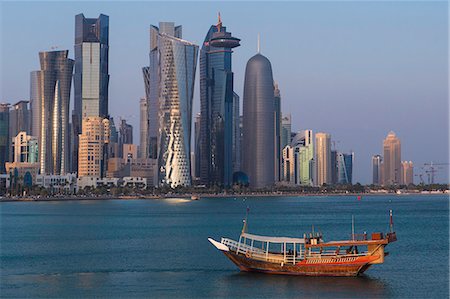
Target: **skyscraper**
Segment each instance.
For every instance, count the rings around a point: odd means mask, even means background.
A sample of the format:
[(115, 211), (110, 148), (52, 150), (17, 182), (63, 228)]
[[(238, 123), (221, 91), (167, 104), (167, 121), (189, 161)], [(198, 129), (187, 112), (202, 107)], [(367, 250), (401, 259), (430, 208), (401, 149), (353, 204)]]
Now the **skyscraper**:
[(10, 125), (9, 132), (10, 137), (12, 138), (16, 136), (21, 132), (26, 132), (26, 134), (30, 134), (31, 130), (30, 114), (29, 105), (29, 101), (22, 100), (11, 106), (9, 121)]
[(234, 92), (233, 95), (233, 138), (232, 153), (233, 159), (232, 157), (233, 165), (233, 173), (241, 170), (241, 132), (241, 127), (240, 104), (240, 99), (239, 95)]
[(81, 177), (85, 176), (94, 177), (105, 177), (106, 161), (106, 150), (110, 135), (110, 125), (108, 119), (99, 117), (88, 117), (83, 120), (83, 126), (82, 130), (83, 132), (79, 137), (79, 161), (78, 176)]
[(222, 26), (222, 22), (219, 13), (219, 19), (217, 25), (212, 25), (207, 33), (200, 52), (200, 103), (201, 107), (200, 140), (200, 177), (202, 182), (206, 184), (216, 184), (228, 187), (232, 184), (233, 164), (233, 128), (234, 118), (233, 114), (236, 107), (234, 103), (232, 62), (232, 49), (239, 46), (239, 39), (234, 37), (230, 33), (226, 31), (226, 27)]
[(36, 137), (28, 135), (25, 131), (21, 131), (16, 136), (12, 138), (13, 157), (12, 162), (21, 163), (38, 163), (39, 158), (38, 151), (38, 141)]
[[(173, 188), (182, 185), (187, 186), (191, 184), (191, 165), (190, 154), (192, 110), (192, 105), (196, 67), (198, 55), (198, 46), (190, 42), (181, 39), (181, 26), (175, 26), (170, 22), (159, 23), (160, 28), (152, 25), (150, 31), (151, 35), (150, 70), (149, 125), (150, 149), (152, 146), (152, 142), (156, 140), (159, 175), (159, 185), (167, 185)], [(157, 135), (157, 139), (152, 140)]]
[(258, 48), (258, 53), (249, 59), (246, 66), (243, 103), (243, 170), (248, 175), (250, 187), (255, 188), (271, 187), (274, 183), (275, 148), (274, 135), (274, 89), (271, 63), (266, 57), (260, 54)]
[(411, 161), (402, 161), (401, 164), (401, 184), (404, 185), (408, 185), (413, 184), (413, 180), (414, 176), (413, 171), (413, 162)]
[(132, 125), (128, 124), (126, 120), (125, 119), (121, 119), (121, 121), (119, 129), (119, 144), (121, 148), (124, 144), (133, 144), (133, 129)]
[(198, 113), (195, 118), (194, 123), (194, 155), (195, 157), (194, 162), (195, 164), (193, 168), (193, 174), (196, 179), (200, 178), (200, 124), (201, 120), (200, 113)]
[(148, 156), (148, 103), (146, 98), (141, 98), (140, 101), (140, 148), (139, 150), (140, 154), (140, 158), (147, 158)]
[(348, 154), (339, 152), (338, 151), (336, 156), (337, 172), (337, 184), (352, 184), (353, 164), (354, 158), (354, 154), (353, 152)]
[(381, 177), (382, 165), (382, 157), (379, 155), (376, 155), (372, 156), (372, 184), (375, 185), (381, 185), (382, 183)]
[(287, 114), (283, 116), (282, 115), (281, 126), (281, 138), (280, 136), (281, 144), (281, 149), (283, 149), (283, 148), (291, 143), (291, 133), (292, 129), (291, 114)]
[(280, 181), (282, 175), (281, 172), (282, 149), (281, 146), (281, 96), (279, 88), (277, 82), (274, 85), (274, 126), (275, 158), (275, 181)]
[(315, 137), (316, 141), (316, 148), (315, 146), (316, 152), (315, 157), (317, 182), (315, 183), (319, 186), (322, 186), (324, 184), (331, 184), (331, 173), (332, 169), (331, 164), (331, 139), (330, 134), (324, 133), (316, 133)]
[(383, 159), (383, 184), (387, 186), (401, 183), (401, 145), (400, 140), (396, 137), (395, 133), (391, 131), (383, 142), (383, 152), (384, 154)]
[(9, 104), (2, 103), (0, 106), (0, 173), (5, 173), (5, 164), (9, 159), (10, 142), (9, 127)]
[(109, 75), (109, 17), (102, 14), (97, 18), (85, 18), (83, 14), (79, 14), (75, 16), (75, 60), (74, 83), (74, 109), (72, 119), (73, 130), (75, 135), (73, 149), (74, 147), (74, 160), (73, 167), (77, 170), (78, 135), (82, 133), (82, 120), (87, 117), (91, 116), (104, 118), (108, 118), (108, 97)]
[(31, 89), (30, 104), (32, 116), (32, 124), (31, 135), (37, 136), (39, 145), (39, 156), (40, 170), (41, 174), (65, 174), (69, 172), (70, 165), (69, 128), (69, 116), (70, 94), (74, 61), (68, 58), (68, 50), (61, 51), (39, 52), (41, 70), (31, 72)]
[(162, 44), (159, 38), (162, 34), (182, 39), (182, 26), (175, 26), (173, 22), (160, 22), (159, 27), (152, 25), (150, 27), (150, 54), (149, 52), (150, 63), (148, 67), (144, 67), (143, 70), (144, 79), (146, 90), (146, 95), (148, 99), (149, 118), (148, 139), (149, 158), (156, 159), (158, 158), (158, 141), (160, 121), (159, 119), (160, 99), (160, 91), (159, 89), (161, 85), (161, 65), (160, 61), (161, 51), (160, 49)]

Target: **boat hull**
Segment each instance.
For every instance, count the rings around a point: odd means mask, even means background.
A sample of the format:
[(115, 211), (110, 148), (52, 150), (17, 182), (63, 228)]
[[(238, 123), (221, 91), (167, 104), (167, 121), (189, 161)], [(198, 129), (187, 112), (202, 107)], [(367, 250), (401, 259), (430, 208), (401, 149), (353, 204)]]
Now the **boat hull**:
[(250, 272), (258, 272), (272, 274), (292, 275), (303, 276), (357, 276), (361, 274), (371, 266), (370, 262), (379, 257), (370, 257), (366, 256), (358, 258), (354, 261), (350, 262), (318, 263), (311, 263), (305, 260), (296, 264), (282, 264), (263, 261), (252, 259), (240, 254), (239, 255), (232, 251), (222, 251), (232, 262), (238, 266), (241, 271)]

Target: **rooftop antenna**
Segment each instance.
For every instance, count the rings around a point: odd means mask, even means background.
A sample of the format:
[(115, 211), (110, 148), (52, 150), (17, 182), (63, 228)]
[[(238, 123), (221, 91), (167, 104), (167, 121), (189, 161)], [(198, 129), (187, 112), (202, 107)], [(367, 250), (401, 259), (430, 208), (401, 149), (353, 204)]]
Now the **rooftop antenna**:
[(258, 33), (257, 38), (257, 52), (259, 55), (260, 51), (260, 33)]
[(218, 12), (218, 22), (216, 26), (218, 30), (219, 33), (221, 30), (222, 24), (220, 12)]

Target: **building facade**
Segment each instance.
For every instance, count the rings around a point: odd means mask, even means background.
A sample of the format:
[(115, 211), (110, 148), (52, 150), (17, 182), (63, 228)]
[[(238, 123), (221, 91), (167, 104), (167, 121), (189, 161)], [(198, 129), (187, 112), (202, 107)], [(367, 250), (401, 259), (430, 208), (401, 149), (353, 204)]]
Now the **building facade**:
[(331, 184), (332, 182), (331, 171), (332, 173), (331, 156), (331, 138), (330, 134), (319, 132), (321, 133), (316, 133), (315, 138), (315, 142), (316, 144), (315, 149), (316, 177), (317, 180), (316, 183), (317, 186), (321, 186), (324, 184)]
[(10, 146), (9, 123), (9, 104), (2, 103), (0, 106), (0, 173), (5, 173), (5, 163), (9, 161), (10, 155)]
[(336, 156), (337, 172), (337, 184), (352, 184), (354, 155), (354, 153), (345, 153), (337, 152)]
[(31, 135), (37, 137), (39, 145), (39, 152), (40, 174), (49, 174), (62, 175), (70, 172), (70, 139), (69, 120), (70, 94), (74, 61), (68, 58), (68, 50), (59, 51), (39, 52), (41, 70), (31, 72), (30, 105), (32, 117), (32, 122)]
[(238, 94), (234, 92), (233, 95), (233, 126), (232, 124), (233, 131), (233, 135), (232, 140), (233, 138), (232, 151), (232, 157), (233, 173), (236, 172), (241, 171), (241, 139), (242, 132), (241, 127), (240, 104), (240, 98)]
[(174, 188), (178, 186), (191, 186), (191, 161), (190, 157), (192, 110), (192, 106), (196, 67), (198, 55), (198, 46), (190, 42), (181, 39), (181, 26), (175, 26), (172, 22), (159, 23), (159, 28), (151, 25), (151, 32), (150, 73), (149, 130), (150, 144), (153, 136), (157, 136), (157, 154), (159, 174), (158, 185), (166, 185)]
[(402, 161), (401, 164), (401, 184), (404, 185), (409, 185), (414, 183), (413, 161)]
[[(13, 138), (19, 134), (19, 132), (24, 132), (29, 135), (31, 132), (31, 117), (29, 107), (29, 101), (22, 100), (11, 106), (9, 121), (10, 126), (9, 130), (9, 134), (10, 138)], [(12, 162), (12, 158), (10, 155), (10, 159)]]
[(401, 142), (397, 137), (394, 132), (390, 131), (383, 143), (383, 185), (387, 186), (392, 185), (401, 184)]
[(105, 176), (107, 159), (106, 155), (110, 136), (110, 125), (108, 119), (99, 117), (88, 117), (83, 120), (82, 134), (79, 135), (79, 152), (78, 177), (97, 177), (101, 178)]
[(270, 187), (274, 184), (275, 178), (275, 172), (274, 168), (275, 162), (274, 121), (274, 84), (271, 63), (266, 57), (259, 53), (249, 59), (246, 66), (244, 87), (243, 106), (243, 170), (248, 175), (250, 188), (261, 188)]
[(140, 158), (147, 158), (148, 156), (148, 103), (146, 98), (141, 98), (140, 101), (140, 141), (139, 154)]
[(27, 135), (27, 133), (23, 131), (18, 133), (12, 140), (12, 149), (13, 155), (12, 162), (18, 162), (35, 163), (37, 164), (39, 160), (39, 156), (38, 139), (33, 136)]
[(232, 62), (232, 49), (239, 46), (239, 39), (232, 36), (222, 24), (219, 14), (219, 19), (217, 25), (212, 25), (207, 33), (200, 52), (200, 109), (201, 113), (200, 128), (200, 179), (202, 183), (210, 185), (218, 185), (228, 187), (232, 184), (233, 164), (233, 126), (235, 109), (234, 100)]
[(74, 109), (72, 119), (72, 123), (74, 135), (73, 153), (73, 169), (77, 169), (78, 145), (78, 137), (82, 132), (82, 122), (85, 117), (95, 117), (108, 118), (108, 97), (109, 75), (109, 17), (102, 14), (97, 18), (85, 18), (83, 14), (79, 14), (75, 16), (75, 47), (74, 94)]
[(375, 185), (381, 185), (382, 183), (382, 178), (381, 180), (382, 173), (381, 175), (382, 169), (382, 159), (381, 155), (373, 155), (372, 158), (372, 184)]
[(281, 168), (282, 159), (281, 136), (281, 94), (277, 83), (274, 83), (274, 131), (275, 153), (275, 166), (274, 164), (275, 172), (275, 180), (276, 182), (280, 181), (282, 176), (281, 172), (282, 166)]

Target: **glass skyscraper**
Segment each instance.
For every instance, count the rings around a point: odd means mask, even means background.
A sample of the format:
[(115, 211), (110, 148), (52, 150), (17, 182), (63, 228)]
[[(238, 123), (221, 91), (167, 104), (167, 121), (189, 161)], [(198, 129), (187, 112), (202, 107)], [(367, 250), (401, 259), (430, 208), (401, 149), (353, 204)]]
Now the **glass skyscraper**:
[(282, 158), (281, 137), (281, 96), (279, 88), (277, 82), (274, 85), (274, 124), (275, 156), (275, 181), (280, 181), (282, 176), (281, 171), (282, 170), (281, 163)]
[(219, 19), (217, 25), (212, 25), (207, 33), (200, 52), (200, 108), (201, 112), (200, 129), (200, 178), (202, 183), (212, 185), (219, 185), (228, 187), (232, 184), (233, 166), (233, 125), (236, 121), (234, 115), (236, 107), (233, 102), (240, 99), (234, 96), (233, 87), (232, 56), (232, 48), (239, 47), (239, 39), (232, 36), (222, 24), (219, 14)]
[[(195, 76), (198, 54), (198, 46), (190, 42), (181, 39), (182, 35), (182, 26), (175, 26), (173, 22), (160, 22), (158, 27), (152, 25), (150, 29), (150, 40), (149, 93), (149, 147), (151, 158), (158, 158), (158, 177), (159, 185), (167, 185), (173, 188), (179, 186), (189, 186), (192, 180), (191, 175), (191, 161), (190, 157), (192, 109)], [(157, 154), (151, 151), (157, 147)]]
[(83, 14), (79, 14), (75, 16), (75, 61), (74, 84), (74, 110), (72, 120), (74, 135), (74, 162), (73, 169), (77, 169), (78, 145), (78, 135), (82, 133), (82, 120), (87, 117), (97, 117), (108, 118), (108, 97), (109, 75), (108, 56), (109, 58), (109, 17), (102, 14), (97, 18), (85, 18)]
[(10, 142), (9, 127), (9, 104), (2, 103), (0, 106), (0, 173), (5, 173), (5, 164), (9, 159)]
[(340, 184), (352, 184), (352, 174), (354, 157), (354, 153), (347, 154), (339, 152), (338, 151), (336, 155), (337, 173), (337, 183)]
[(275, 163), (274, 118), (274, 84), (271, 63), (266, 57), (258, 53), (247, 61), (245, 74), (243, 106), (243, 170), (248, 175), (250, 188), (263, 188), (273, 186), (275, 173), (274, 168)]
[(69, 117), (70, 95), (74, 61), (68, 58), (68, 50), (61, 51), (39, 52), (41, 70), (31, 72), (30, 104), (32, 115), (32, 128), (31, 133), (38, 138), (39, 148), (39, 156), (40, 170), (41, 174), (65, 174), (69, 172), (70, 155), (69, 140)]

